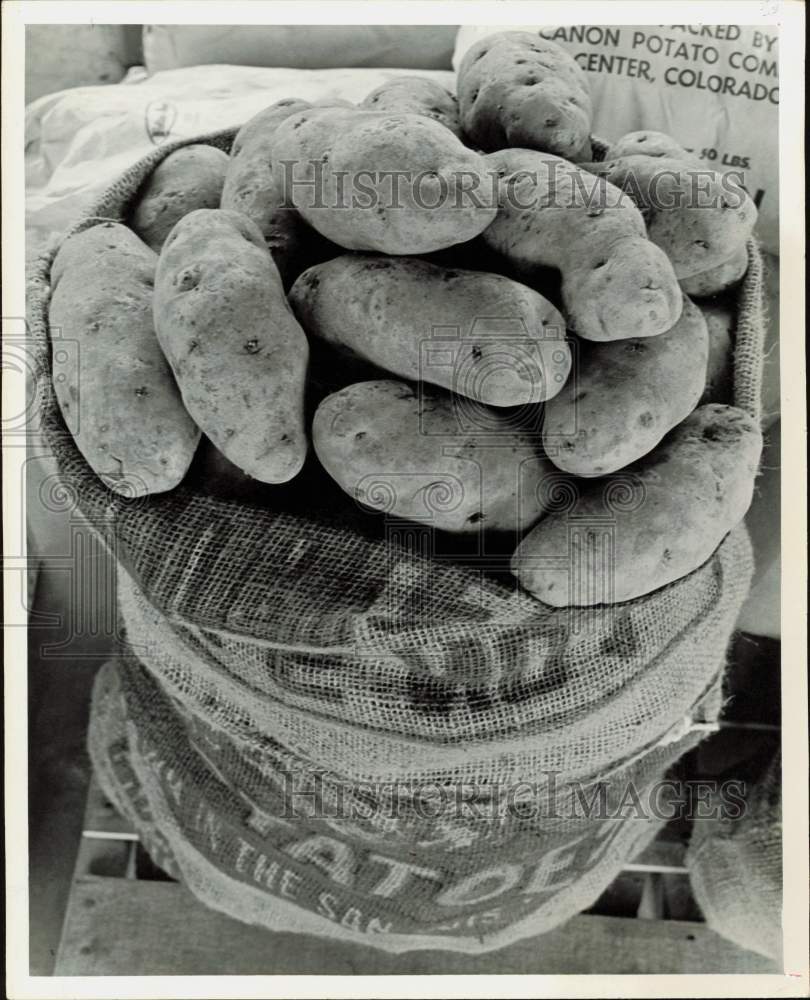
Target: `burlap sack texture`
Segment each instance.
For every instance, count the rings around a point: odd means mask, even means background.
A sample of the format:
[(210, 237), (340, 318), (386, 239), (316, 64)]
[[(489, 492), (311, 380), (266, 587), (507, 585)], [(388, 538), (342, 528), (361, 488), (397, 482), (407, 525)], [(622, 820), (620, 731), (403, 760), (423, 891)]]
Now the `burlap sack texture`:
[(695, 821), (686, 860), (693, 892), (709, 926), (715, 931), (743, 948), (760, 953), (781, 963), (782, 953), (782, 831), (781, 752), (777, 750), (761, 775), (750, 785), (743, 815), (723, 820), (699, 819)]
[[(691, 725), (717, 717), (726, 645), (752, 574), (750, 544), (742, 525), (730, 533), (707, 563), (680, 581), (636, 601), (574, 614), (544, 606), (496, 575), (425, 549), (422, 528), (400, 525), (383, 537), (360, 530), (351, 519), (280, 502), (278, 510), (215, 499), (183, 486), (168, 494), (130, 501), (108, 491), (84, 462), (63, 423), (52, 392), (47, 305), (52, 250), (36, 261), (29, 297), (44, 429), (80, 511), (114, 550), (119, 568), (119, 604), (128, 639), (127, 654), (99, 679), (89, 746), (103, 787), (142, 833), (157, 862), (182, 878), (203, 901), (248, 922), (359, 941), (395, 952), (427, 947), (480, 952), (550, 928), (590, 905), (660, 826), (647, 810), (616, 810), (629, 788), (644, 799), (670, 764), (701, 738)], [(752, 241), (748, 274), (738, 294), (734, 402), (758, 418), (763, 329), (760, 254)], [(170, 151), (195, 140), (229, 149), (233, 130), (160, 147), (125, 173), (76, 228), (122, 219), (142, 181)], [(539, 815), (553, 783), (608, 790), (611, 818)], [(529, 803), (529, 816), (485, 808), (479, 816), (459, 808), (449, 789), (487, 808), (504, 790)], [(309, 794), (289, 796), (290, 783), (317, 778), (318, 809)], [(421, 801), (433, 793), (432, 813)]]

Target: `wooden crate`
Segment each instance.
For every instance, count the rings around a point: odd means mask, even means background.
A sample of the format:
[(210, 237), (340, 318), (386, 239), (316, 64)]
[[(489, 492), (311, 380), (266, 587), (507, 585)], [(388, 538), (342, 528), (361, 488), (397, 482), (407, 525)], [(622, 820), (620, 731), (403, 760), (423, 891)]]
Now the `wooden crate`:
[(133, 831), (92, 783), (89, 792), (81, 841), (54, 974), (66, 976), (120, 975), (285, 974), (566, 974), (761, 973), (781, 971), (767, 959), (732, 945), (696, 919), (672, 919), (694, 908), (683, 863), (684, 849), (677, 836), (659, 839), (626, 869), (591, 911), (540, 937), (524, 940), (493, 953), (474, 956), (439, 951), (419, 952), (394, 956), (370, 948), (297, 934), (276, 933), (235, 921), (201, 904), (181, 884), (168, 880), (150, 864)]

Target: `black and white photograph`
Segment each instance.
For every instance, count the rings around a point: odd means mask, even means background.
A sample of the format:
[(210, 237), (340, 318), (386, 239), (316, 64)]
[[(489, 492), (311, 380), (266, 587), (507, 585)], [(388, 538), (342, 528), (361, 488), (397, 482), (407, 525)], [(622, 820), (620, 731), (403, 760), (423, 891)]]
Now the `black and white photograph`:
[(21, 3), (4, 4), (3, 155), (21, 181), (4, 184), (3, 379), (7, 917), (8, 996), (298, 996), (309, 976), (311, 996), (567, 996), (577, 976), (602, 996), (808, 996), (803, 100), (804, 6), (780, 3), (328, 4)]

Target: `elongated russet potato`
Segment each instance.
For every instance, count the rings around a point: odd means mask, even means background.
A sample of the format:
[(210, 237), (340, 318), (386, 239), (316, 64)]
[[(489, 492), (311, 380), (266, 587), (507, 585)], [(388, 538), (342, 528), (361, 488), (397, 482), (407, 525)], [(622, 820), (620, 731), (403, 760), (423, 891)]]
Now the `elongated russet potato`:
[(543, 435), (544, 447), (551, 460), (562, 470), (584, 477), (598, 476), (619, 470), (651, 451), (662, 438), (697, 406), (706, 383), (709, 342), (706, 322), (700, 309), (685, 297), (684, 306), (679, 320), (671, 330), (657, 336), (602, 343), (578, 343), (576, 368), (562, 392), (546, 404)]
[(95, 473), (114, 491), (131, 498), (171, 490), (179, 484), (191, 463), (200, 435), (197, 427), (186, 411), (169, 366), (156, 338), (152, 310), (154, 277), (158, 257), (128, 227), (108, 221), (69, 237), (62, 245), (52, 267), (49, 315), (53, 352), (53, 383), (61, 412), (77, 446)]
[[(317, 105), (299, 99), (282, 99), (254, 116), (239, 130), (232, 145), (219, 208), (241, 211), (257, 224), (263, 234), (286, 290), (305, 268), (339, 250), (306, 224), (292, 205), (286, 201), (280, 180), (274, 176), (275, 136), (278, 126), (291, 115)], [(317, 106), (348, 105), (341, 100), (319, 102)]]
[(229, 160), (227, 154), (218, 148), (204, 144), (192, 144), (173, 151), (154, 169), (138, 193), (130, 218), (132, 229), (158, 254), (165, 239), (173, 227), (183, 216), (196, 209), (215, 208), (219, 206)]
[(308, 356), (307, 339), (288, 306), (277, 270), (256, 224), (239, 212), (218, 209), (195, 211), (184, 217), (170, 233), (158, 261), (154, 306), (157, 335), (173, 370), (187, 408), (205, 434), (230, 462), (256, 480), (271, 483), (286, 482), (298, 473), (306, 457), (307, 441), (304, 426), (304, 395)]
[(342, 108), (311, 108), (284, 119), (275, 133), (274, 173), (283, 192), (306, 221), (326, 237), (346, 249), (378, 251), (398, 255), (426, 253), (469, 240), (481, 233), (495, 216), (496, 208), (486, 183), (483, 160), (440, 123), (418, 114), (388, 113)]
[(414, 387), (398, 381), (382, 380), (355, 384), (323, 399), (313, 419), (313, 447), (323, 467), (348, 494), (363, 505), (398, 518), (413, 519), (449, 532), (525, 530), (546, 510), (547, 485), (560, 477), (541, 452), (538, 435), (515, 428), (509, 415), (428, 387)]
[(532, 150), (506, 149), (486, 156), (488, 167), (500, 177), (498, 215), (482, 236), (484, 242), (511, 262), (520, 278), (530, 283), (537, 268), (554, 267), (562, 273), (562, 299), (568, 324), (580, 338), (602, 341), (654, 336), (674, 327), (681, 313), (682, 295), (672, 267), (664, 252), (647, 239), (643, 217), (632, 201), (616, 187), (561, 158)]
[(709, 338), (709, 353), (704, 391), (700, 403), (721, 403), (728, 404), (733, 402), (734, 365), (733, 361), (735, 322), (735, 311), (727, 304), (719, 301), (702, 303), (700, 307), (706, 322)]
[(629, 155), (586, 165), (587, 169), (625, 191), (644, 213), (650, 240), (666, 252), (679, 279), (689, 278), (722, 265), (744, 245), (752, 233), (757, 217), (757, 209), (734, 172), (719, 173), (694, 162), (673, 157), (653, 157), (645, 155)]
[(425, 77), (415, 76), (398, 76), (387, 81), (369, 93), (358, 107), (377, 112), (418, 114), (440, 122), (458, 137), (462, 138), (457, 98), (435, 81)]
[(439, 267), (417, 258), (391, 258), (361, 254), (340, 256), (310, 269), (300, 276), (290, 292), (290, 302), (307, 332), (403, 378), (436, 384), (454, 392), (493, 406), (514, 406), (540, 402), (561, 391), (571, 364), (563, 317), (547, 300), (531, 289), (501, 275)]
[(692, 297), (702, 299), (715, 297), (729, 290), (738, 284), (746, 274), (749, 262), (747, 245), (743, 242), (729, 259), (714, 267), (681, 280), (681, 286), (684, 292)]
[(639, 130), (626, 134), (608, 147), (603, 160), (609, 161), (632, 155), (642, 155), (650, 157), (669, 158), (674, 158), (684, 161), (699, 164), (701, 159), (689, 152), (671, 136), (662, 132), (651, 130)]
[(573, 57), (554, 42), (528, 32), (511, 31), (491, 34), (473, 45), (465, 55), (458, 71), (458, 94), (463, 128), (470, 140), (481, 148), (489, 151), (511, 147), (521, 147), (545, 151), (574, 160), (589, 143), (592, 109), (587, 77)]
[(540, 600), (555, 607), (614, 603), (634, 599), (675, 581), (705, 563), (729, 531), (741, 521), (751, 503), (762, 445), (761, 431), (751, 416), (736, 407), (710, 404), (697, 408), (652, 453), (618, 474), (598, 480), (570, 482), (576, 498), (571, 511), (550, 513), (521, 541), (512, 558), (512, 570), (522, 586)]

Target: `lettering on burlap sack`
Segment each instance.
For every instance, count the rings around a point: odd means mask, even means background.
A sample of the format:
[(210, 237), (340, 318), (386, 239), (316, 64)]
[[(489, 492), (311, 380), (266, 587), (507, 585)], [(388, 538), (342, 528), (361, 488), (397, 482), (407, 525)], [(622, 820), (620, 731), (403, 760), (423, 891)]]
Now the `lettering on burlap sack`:
[(470, 853), (465, 866), (481, 865), (464, 875), (441, 866), (394, 857), (333, 834), (311, 833), (297, 824), (255, 809), (241, 815), (215, 808), (195, 783), (179, 781), (175, 770), (152, 749), (141, 746), (142, 759), (159, 779), (166, 797), (194, 848), (209, 858), (232, 879), (251, 884), (342, 925), (364, 933), (395, 933), (424, 932), (450, 934), (482, 928), (501, 929), (529, 914), (550, 897), (573, 884), (581, 874), (599, 863), (622, 828), (620, 819), (591, 825), (589, 830), (547, 849), (546, 838), (538, 837), (538, 860), (503, 860), (493, 863), (489, 853)]
[[(578, 816), (548, 811), (568, 809), (555, 801), (544, 803), (546, 809), (500, 809), (478, 820), (476, 835), (465, 837), (463, 831), (476, 831), (476, 822), (455, 816), (457, 801), (442, 815), (418, 817), (409, 799), (408, 820), (384, 816), (380, 829), (399, 825), (399, 838), (369, 835), (371, 824), (358, 827), (355, 818), (323, 811), (331, 800), (312, 783), (293, 784), (283, 772), (270, 784), (246, 765), (249, 753), (162, 694), (143, 669), (133, 662), (123, 667), (121, 710), (128, 718), (128, 753), (133, 765), (118, 774), (133, 800), (146, 800), (143, 816), (159, 815), (169, 842), (181, 830), (184, 843), (236, 883), (245, 884), (360, 934), (484, 935), (508, 928), (574, 888), (583, 875), (623, 853), (628, 836), (637, 837), (641, 825), (651, 827), (650, 819), (607, 785), (598, 787), (587, 803), (580, 794)], [(526, 791), (515, 807), (533, 805)], [(133, 775), (148, 776), (141, 787)], [(599, 816), (592, 814), (599, 798)], [(547, 782), (542, 795), (550, 796)]]

